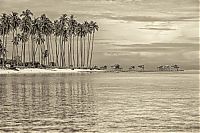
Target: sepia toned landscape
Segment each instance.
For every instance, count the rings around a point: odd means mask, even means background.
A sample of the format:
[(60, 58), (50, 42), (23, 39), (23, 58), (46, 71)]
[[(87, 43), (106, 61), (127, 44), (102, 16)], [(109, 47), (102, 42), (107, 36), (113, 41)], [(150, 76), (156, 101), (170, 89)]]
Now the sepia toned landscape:
[(83, 0), (0, 0), (0, 133), (111, 133), (200, 133), (199, 94), (199, 0), (193, 0)]

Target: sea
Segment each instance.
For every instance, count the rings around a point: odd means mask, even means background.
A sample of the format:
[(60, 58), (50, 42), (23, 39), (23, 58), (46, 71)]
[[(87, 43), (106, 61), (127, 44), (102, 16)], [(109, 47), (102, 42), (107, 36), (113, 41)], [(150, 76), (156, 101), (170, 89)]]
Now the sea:
[(199, 133), (200, 129), (199, 104), (199, 74), (195, 71), (186, 71), (182, 72), (95, 72), (89, 73), (89, 72), (65, 74), (14, 74), (0, 75), (0, 133), (75, 133)]

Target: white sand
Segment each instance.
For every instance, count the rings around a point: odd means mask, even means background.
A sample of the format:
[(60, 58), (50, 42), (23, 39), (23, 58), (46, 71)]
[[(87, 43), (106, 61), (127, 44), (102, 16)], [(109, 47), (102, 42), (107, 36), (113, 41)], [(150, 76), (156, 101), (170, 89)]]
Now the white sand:
[(88, 72), (100, 72), (100, 71), (102, 72), (103, 70), (98, 70), (82, 69), (73, 69), (75, 70), (67, 69), (56, 69), (58, 68), (52, 69), (46, 69), (30, 68), (20, 69), (18, 68), (19, 71), (14, 70), (0, 69), (0, 74), (31, 74), (42, 73), (40, 74), (45, 73), (73, 73)]

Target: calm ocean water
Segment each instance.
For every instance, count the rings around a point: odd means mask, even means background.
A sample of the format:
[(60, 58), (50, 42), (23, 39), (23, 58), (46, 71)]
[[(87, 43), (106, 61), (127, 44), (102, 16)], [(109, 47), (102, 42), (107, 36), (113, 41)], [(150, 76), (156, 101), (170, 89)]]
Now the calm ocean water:
[(198, 74), (187, 73), (183, 72), (184, 73), (94, 73), (72, 74), (53, 74), (17, 75), (0, 75), (0, 132), (50, 132), (55, 133), (60, 132), (64, 132), (68, 133), (73, 132), (98, 132), (105, 133), (120, 132), (130, 133), (179, 132), (199, 132), (199, 91)]

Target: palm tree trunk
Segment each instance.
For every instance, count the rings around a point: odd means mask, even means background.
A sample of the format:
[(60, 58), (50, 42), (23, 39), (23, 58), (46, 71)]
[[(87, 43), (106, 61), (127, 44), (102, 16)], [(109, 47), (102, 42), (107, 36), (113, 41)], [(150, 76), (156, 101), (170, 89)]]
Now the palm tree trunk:
[(77, 36), (77, 67), (79, 67), (79, 56), (78, 47), (79, 49), (78, 44), (78, 34)]
[(23, 50), (24, 48), (23, 43), (22, 41), (21, 53), (21, 61), (23, 64)]
[[(13, 42), (12, 47), (12, 62), (14, 58), (14, 46), (15, 44)], [(12, 38), (14, 42), (14, 29), (13, 31), (13, 38)]]
[(73, 55), (73, 65), (75, 68), (75, 57), (74, 53), (75, 55), (74, 42), (74, 34), (73, 36), (73, 40), (72, 44), (73, 46), (72, 47), (73, 51), (72, 49)]
[[(3, 50), (3, 59), (2, 66), (4, 69), (5, 65), (5, 52)], [(5, 42), (5, 38), (4, 29), (3, 31), (3, 47), (4, 49)]]
[(90, 50), (90, 46), (91, 36), (92, 35), (88, 34), (88, 42), (87, 55), (87, 68), (89, 65), (89, 60)]
[(92, 44), (91, 48), (92, 46), (91, 51), (90, 63), (90, 67), (91, 69), (92, 61), (93, 53), (93, 49), (94, 45), (93, 47), (94, 43), (94, 32), (91, 34), (93, 34), (92, 37)]
[(60, 35), (60, 68), (62, 65), (62, 35)]
[(28, 37), (28, 49), (29, 61), (28, 62), (32, 61), (31, 60), (31, 59), (30, 46), (30, 41)]
[[(6, 51), (7, 49), (7, 34), (6, 34), (5, 47)], [(6, 63), (7, 61), (7, 50), (5, 53)]]
[(58, 59), (59, 53), (58, 49), (59, 51), (57, 41), (57, 36), (55, 36), (55, 40), (56, 48), (56, 66), (60, 66), (59, 65)]
[(19, 65), (19, 61), (18, 63), (19, 58), (17, 57), (19, 57), (18, 52), (18, 46), (16, 46), (17, 58), (17, 66)]
[(47, 65), (49, 65), (49, 60), (50, 62), (49, 57), (49, 47), (48, 36), (46, 34), (46, 44), (48, 53), (47, 57), (48, 63), (47, 61)]
[(83, 55), (83, 68), (85, 65), (85, 56), (86, 52), (85, 51), (86, 51), (85, 46), (85, 38), (84, 36), (84, 40), (83, 53), (84, 51)]
[(64, 41), (63, 44), (64, 42), (63, 55), (63, 67), (67, 66), (66, 65), (66, 57), (65, 59), (66, 53), (65, 55), (66, 47), (66, 41), (64, 37)]
[(23, 62), (25, 67), (25, 59), (26, 61), (25, 55), (25, 51), (26, 53), (25, 48), (25, 41), (24, 44), (24, 51), (23, 52), (24, 56), (23, 54), (24, 58), (24, 61)]
[(54, 63), (54, 52), (53, 48), (51, 35), (50, 34), (50, 39), (51, 49), (53, 61)]
[(82, 68), (82, 36), (80, 38), (80, 53), (81, 57), (79, 58), (81, 58), (80, 62), (81, 64), (80, 64)]

